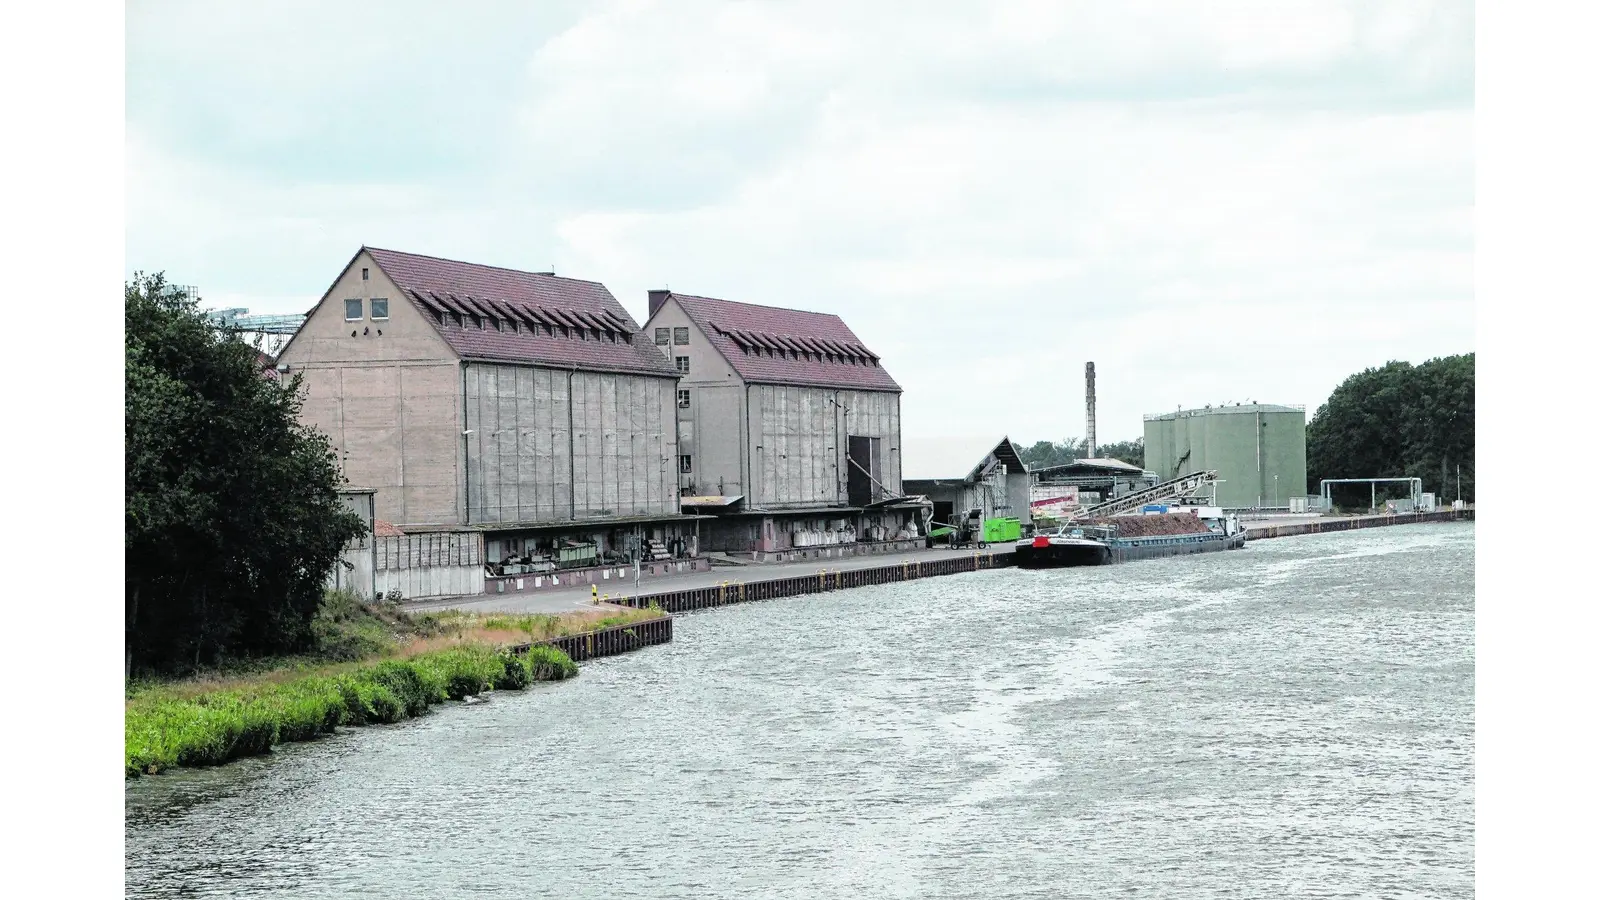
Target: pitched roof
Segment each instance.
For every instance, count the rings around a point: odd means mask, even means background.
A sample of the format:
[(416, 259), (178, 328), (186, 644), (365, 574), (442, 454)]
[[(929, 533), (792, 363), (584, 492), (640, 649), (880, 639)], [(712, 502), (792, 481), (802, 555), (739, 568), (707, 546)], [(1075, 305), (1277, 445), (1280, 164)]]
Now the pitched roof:
[(1025, 474), (1029, 471), (1016, 446), (1008, 437), (1002, 437), (997, 443), (993, 438), (951, 437), (935, 438), (902, 438), (901, 453), (904, 481), (974, 481), (985, 461), (993, 456), (1006, 465), (1012, 473)]
[(838, 315), (735, 302), (672, 292), (672, 296), (746, 382), (849, 388), (899, 392), (900, 387)]
[(594, 282), (368, 247), (363, 248), (462, 358), (677, 377), (676, 369), (649, 343), (642, 339), (639, 326), (604, 285)]

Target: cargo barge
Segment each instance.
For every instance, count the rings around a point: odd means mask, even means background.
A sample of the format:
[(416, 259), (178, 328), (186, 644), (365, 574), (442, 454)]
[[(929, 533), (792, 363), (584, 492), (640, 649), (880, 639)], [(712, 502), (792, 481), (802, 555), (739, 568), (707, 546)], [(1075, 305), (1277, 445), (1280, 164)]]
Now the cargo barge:
[(1213, 507), (1190, 507), (1177, 509), (1163, 509), (1157, 514), (1118, 516), (1083, 524), (1068, 524), (1054, 531), (1020, 539), (1015, 544), (1015, 565), (1022, 568), (1048, 568), (1106, 564), (1131, 560), (1243, 548), (1246, 536), (1237, 518)]

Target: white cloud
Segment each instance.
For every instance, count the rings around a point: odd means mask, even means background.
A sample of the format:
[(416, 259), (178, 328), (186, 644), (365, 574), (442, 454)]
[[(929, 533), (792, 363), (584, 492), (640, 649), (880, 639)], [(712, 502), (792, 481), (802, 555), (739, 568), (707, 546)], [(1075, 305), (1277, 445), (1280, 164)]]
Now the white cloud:
[[(1020, 440), (1082, 433), (1082, 362), (1098, 362), (1102, 438), (1137, 437), (1143, 413), (1245, 398), (1316, 406), (1343, 376), (1371, 364), (1472, 349), (1472, 9), (1470, 3), (1262, 2), (925, 4), (914, 17), (863, 3), (618, 3), (531, 23), (502, 8), (476, 12), (471, 28), (438, 12), (363, 20), (361, 46), (400, 59), (461, 57), (480, 31), (494, 60), (462, 76), (441, 64), (429, 81), (337, 80), (340, 101), (402, 110), (411, 125), (379, 134), (371, 172), (360, 167), (360, 140), (344, 140), (343, 167), (307, 175), (302, 158), (239, 155), (159, 128), (188, 97), (153, 58), (130, 70), (129, 265), (188, 269), (229, 297), (315, 296), (360, 242), (504, 264), (548, 267), (603, 281), (639, 316), (650, 286), (842, 313), (906, 389), (906, 434), (1007, 433)], [(265, 24), (242, 63), (218, 53), (206, 17), (195, 16), (160, 46), (182, 69), (242, 78), (296, 153), (313, 155), (338, 106), (296, 117), (325, 82), (301, 69), (275, 82), (263, 66), (279, 50), (304, 63), (340, 38)], [(474, 145), (461, 157), (428, 126), (437, 117), (446, 136)]]

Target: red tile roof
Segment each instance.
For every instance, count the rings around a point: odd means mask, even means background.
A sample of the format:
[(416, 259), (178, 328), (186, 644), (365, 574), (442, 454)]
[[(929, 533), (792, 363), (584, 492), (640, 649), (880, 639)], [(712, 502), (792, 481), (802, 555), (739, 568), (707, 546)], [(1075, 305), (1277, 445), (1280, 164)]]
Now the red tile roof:
[(362, 248), (436, 328), (455, 351), (466, 359), (678, 377), (675, 369), (651, 343), (643, 339), (638, 325), (604, 285), (595, 282), (366, 247)]
[(900, 387), (838, 315), (735, 302), (672, 292), (671, 295), (746, 382), (899, 391)]

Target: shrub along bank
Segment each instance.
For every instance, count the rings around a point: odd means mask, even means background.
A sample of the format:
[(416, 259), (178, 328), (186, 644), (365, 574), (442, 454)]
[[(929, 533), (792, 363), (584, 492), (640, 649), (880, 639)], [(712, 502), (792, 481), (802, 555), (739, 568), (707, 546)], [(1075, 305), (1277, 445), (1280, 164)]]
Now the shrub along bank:
[(276, 744), (309, 740), (343, 726), (392, 723), (423, 714), (430, 706), (495, 690), (520, 690), (535, 682), (575, 677), (578, 666), (559, 648), (536, 644), (520, 657), (506, 647), (658, 617), (660, 610), (608, 610), (553, 616), (478, 616), (462, 613), (412, 617), (391, 607), (365, 605), (345, 595), (329, 594), (315, 624), (319, 655), (251, 663), (249, 674), (222, 671), (195, 678), (129, 685), (125, 714), (125, 772), (130, 778), (177, 766), (206, 766), (267, 752)]

